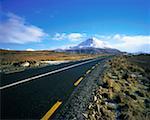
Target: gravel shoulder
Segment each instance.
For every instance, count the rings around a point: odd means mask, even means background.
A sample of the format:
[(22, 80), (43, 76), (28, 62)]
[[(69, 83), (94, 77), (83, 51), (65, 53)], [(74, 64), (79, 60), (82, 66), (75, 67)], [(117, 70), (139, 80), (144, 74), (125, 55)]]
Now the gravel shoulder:
[(100, 61), (98, 65), (90, 74), (85, 77), (82, 81), (75, 89), (68, 100), (56, 114), (53, 118), (55, 120), (81, 120), (85, 119), (84, 112), (85, 112), (90, 101), (92, 101), (94, 96), (94, 92), (98, 86), (99, 84), (100, 78), (105, 68), (104, 63), (109, 59), (105, 59), (105, 60)]

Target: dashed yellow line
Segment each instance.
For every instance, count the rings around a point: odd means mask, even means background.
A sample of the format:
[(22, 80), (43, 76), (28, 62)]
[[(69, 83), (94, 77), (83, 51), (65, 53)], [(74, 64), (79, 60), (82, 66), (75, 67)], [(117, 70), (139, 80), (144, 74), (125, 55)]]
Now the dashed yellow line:
[[(47, 113), (43, 116), (41, 120), (49, 120), (50, 118), (53, 114), (59, 107), (62, 103), (62, 101), (57, 101)], [(81, 77), (81, 78), (77, 80), (74, 84), (74, 86), (77, 86), (83, 79), (83, 77)], [(97, 63), (96, 65), (91, 68), (91, 69), (86, 72), (86, 74), (89, 74), (91, 71), (93, 69), (97, 66), (99, 65)]]
[(74, 86), (77, 86), (83, 79), (83, 77), (81, 77), (81, 78), (77, 80), (74, 84)]
[(94, 69), (96, 67), (94, 66), (91, 68)]
[(88, 74), (92, 71), (90, 70), (89, 70), (85, 73)]
[[(85, 76), (91, 72), (98, 64), (97, 64), (94, 66), (86, 72), (87, 73), (83, 75)], [(83, 78), (82, 76), (81, 78), (74, 83), (74, 86), (76, 86), (80, 83)]]
[(62, 101), (57, 101), (52, 107), (43, 117), (41, 120), (49, 120), (50, 118), (53, 114), (58, 108), (62, 103)]

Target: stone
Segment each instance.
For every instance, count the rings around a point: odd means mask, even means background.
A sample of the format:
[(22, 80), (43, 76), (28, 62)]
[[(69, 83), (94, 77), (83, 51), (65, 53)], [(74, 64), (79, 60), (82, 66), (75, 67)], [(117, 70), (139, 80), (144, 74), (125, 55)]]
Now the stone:
[(130, 76), (133, 78), (134, 78), (138, 77), (136, 75), (132, 73)]
[(107, 106), (108, 108), (113, 110), (116, 109), (116, 104), (115, 103), (107, 102)]
[(29, 67), (30, 65), (30, 63), (29, 62), (25, 62), (20, 65), (24, 67)]
[(99, 98), (102, 99), (102, 97), (103, 96), (99, 95)]
[(88, 114), (84, 113), (81, 114), (86, 118), (88, 118)]
[(88, 107), (88, 109), (91, 109), (93, 105), (92, 104), (91, 102)]
[(94, 96), (94, 101), (97, 101), (97, 96)]
[(36, 66), (40, 66), (40, 64), (41, 63), (37, 62), (33, 65)]
[(93, 114), (89, 116), (90, 120), (96, 120), (95, 116)]
[(118, 77), (113, 75), (113, 76), (110, 77), (113, 79), (118, 79)]
[(139, 78), (140, 78), (144, 77), (141, 75), (136, 76)]
[(101, 108), (99, 104), (96, 105), (97, 107), (98, 114), (101, 114), (100, 108)]

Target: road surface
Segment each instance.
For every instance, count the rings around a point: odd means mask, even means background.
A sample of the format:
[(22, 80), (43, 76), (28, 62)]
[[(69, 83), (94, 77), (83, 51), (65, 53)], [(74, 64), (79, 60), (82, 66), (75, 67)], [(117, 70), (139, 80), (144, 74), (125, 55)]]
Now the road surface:
[(76, 87), (80, 84), (86, 75), (88, 75), (93, 68), (94, 70), (94, 66), (98, 63), (105, 58), (97, 58), (99, 59), (95, 59), (79, 61), (67, 63), (65, 63), (58, 65), (43, 67), (44, 68), (31, 69), (16, 73), (10, 74), (5, 75), (5, 74), (1, 75), (1, 88), (0, 86), (1, 92), (1, 118), (4, 119), (36, 119), (40, 119), (44, 117), (49, 117), (55, 110), (55, 109), (59, 107), (57, 103), (60, 105), (64, 103), (69, 97), (69, 96), (75, 88)]

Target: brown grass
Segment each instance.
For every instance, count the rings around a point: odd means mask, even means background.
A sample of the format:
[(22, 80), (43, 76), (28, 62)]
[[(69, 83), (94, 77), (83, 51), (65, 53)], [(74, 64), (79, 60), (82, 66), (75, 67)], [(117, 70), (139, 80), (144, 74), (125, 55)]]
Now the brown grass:
[[(101, 82), (101, 86), (96, 90), (95, 95), (97, 98), (97, 100), (92, 102), (92, 106), (94, 106), (87, 110), (88, 116), (93, 116), (93, 118), (89, 118), (89, 120), (97, 119), (98, 118), (108, 120), (113, 120), (117, 119), (122, 120), (149, 120), (150, 118), (150, 79), (148, 79), (150, 74), (147, 70), (149, 70), (150, 68), (146, 66), (150, 65), (149, 64), (150, 58), (149, 56), (145, 56), (141, 55), (143, 56), (122, 57), (116, 57), (111, 60), (107, 63), (107, 68), (104, 73)], [(96, 108), (96, 106), (99, 106), (99, 109)], [(92, 113), (94, 112), (95, 114)]]
[(94, 57), (93, 55), (77, 54), (62, 53), (51, 51), (12, 51), (4, 50), (0, 50), (0, 63), (3, 64), (9, 64), (18, 62), (33, 61), (43, 61), (54, 60), (52, 61), (59, 60), (77, 60), (87, 58)]

